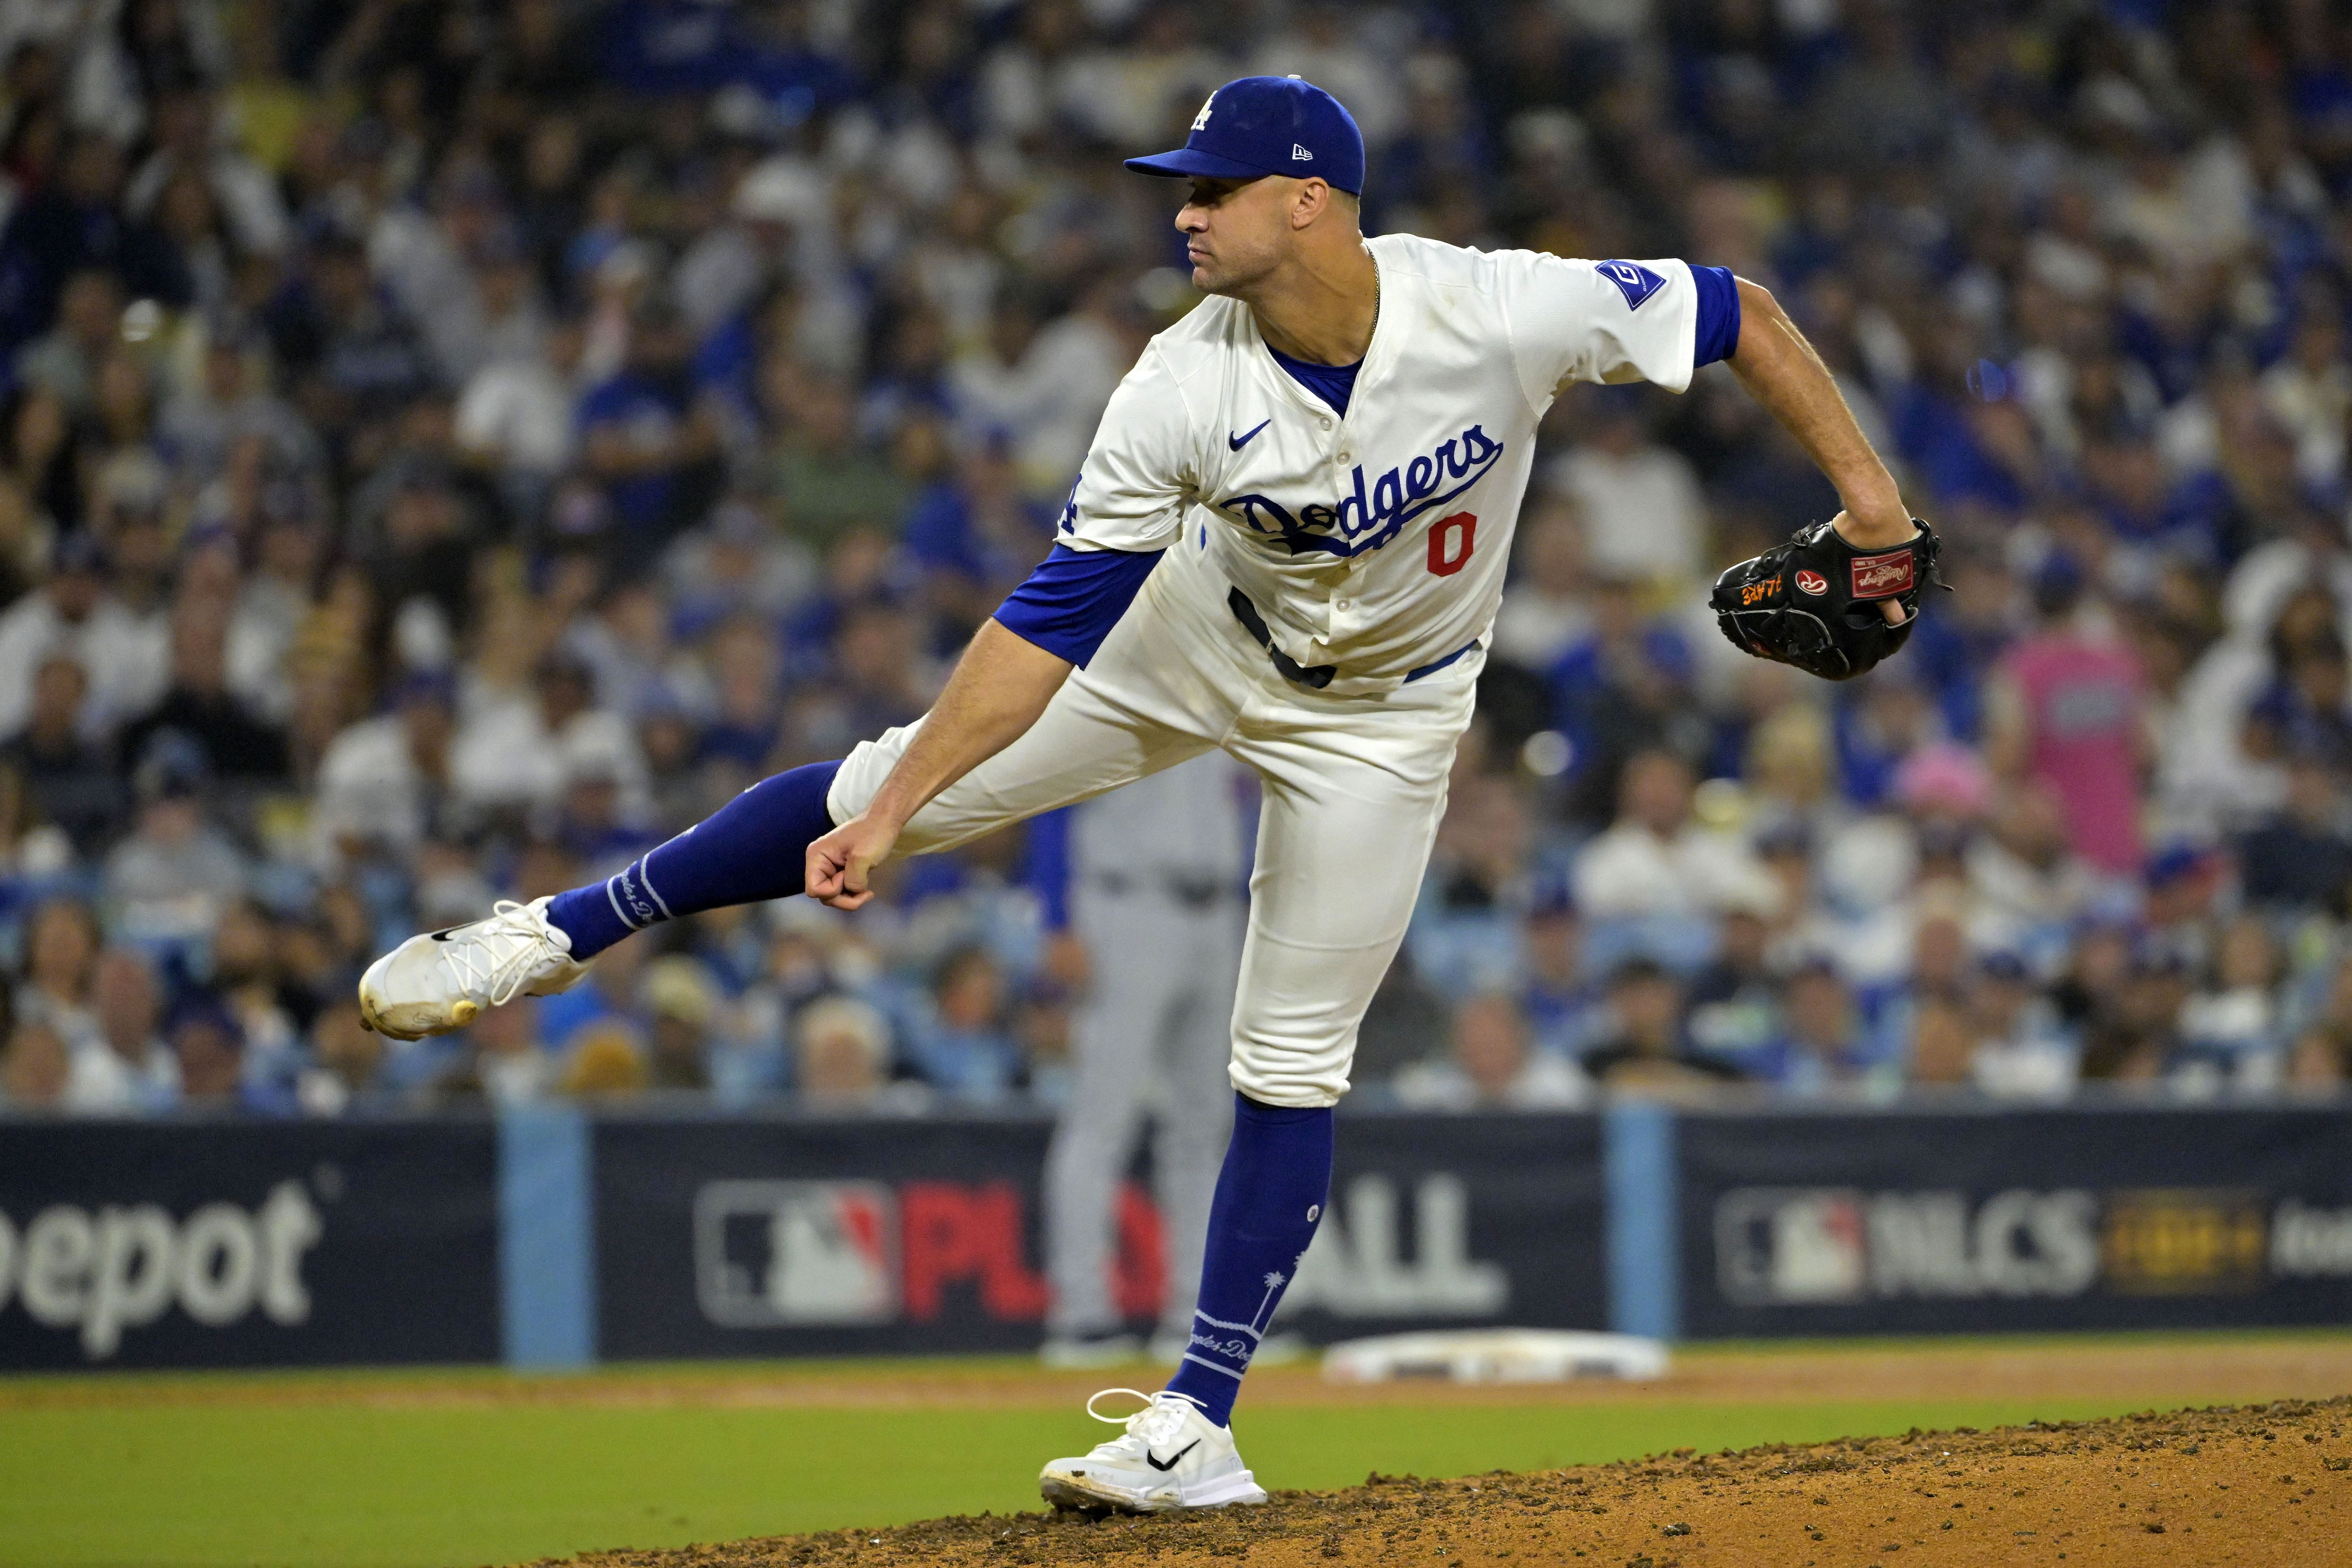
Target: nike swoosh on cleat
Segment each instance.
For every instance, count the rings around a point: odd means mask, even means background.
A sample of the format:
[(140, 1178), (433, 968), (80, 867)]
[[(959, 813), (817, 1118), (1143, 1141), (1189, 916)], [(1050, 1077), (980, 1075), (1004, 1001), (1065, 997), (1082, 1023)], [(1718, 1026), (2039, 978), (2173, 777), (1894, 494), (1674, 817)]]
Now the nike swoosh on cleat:
[(1199, 1439), (1195, 1439), (1163, 1462), (1147, 1448), (1146, 1456), (1148, 1464), (1155, 1470), (1164, 1472), (1171, 1470), (1192, 1448), (1197, 1447)]
[(1228, 437), (1230, 449), (1237, 452), (1271, 423), (1270, 417), (1247, 433), (1236, 436), (1230, 432)]
[(453, 927), (429, 932), (430, 940), (436, 942), (446, 942), (460, 927)]

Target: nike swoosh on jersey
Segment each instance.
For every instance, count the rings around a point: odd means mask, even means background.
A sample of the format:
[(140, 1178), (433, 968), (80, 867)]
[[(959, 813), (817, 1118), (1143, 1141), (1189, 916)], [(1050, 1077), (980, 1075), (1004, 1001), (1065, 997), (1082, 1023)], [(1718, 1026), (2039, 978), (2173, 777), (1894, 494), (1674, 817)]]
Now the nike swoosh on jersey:
[(1198, 1438), (1163, 1461), (1147, 1448), (1146, 1456), (1148, 1464), (1155, 1470), (1164, 1472), (1171, 1470), (1192, 1448), (1198, 1447)]
[(1237, 452), (1272, 423), (1270, 417), (1247, 433), (1236, 436), (1230, 432), (1228, 437), (1230, 449)]

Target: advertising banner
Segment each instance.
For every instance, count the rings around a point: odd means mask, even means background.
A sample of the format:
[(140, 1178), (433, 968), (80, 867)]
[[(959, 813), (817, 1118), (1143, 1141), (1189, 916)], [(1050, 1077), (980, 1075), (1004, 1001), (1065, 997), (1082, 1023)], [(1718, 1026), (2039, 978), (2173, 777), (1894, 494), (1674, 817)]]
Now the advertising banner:
[(1685, 1116), (1676, 1129), (1685, 1333), (1692, 1338), (2342, 1323), (2352, 1311), (2352, 1111), (2155, 1109)]
[(1602, 1330), (1608, 1326), (1600, 1119), (1589, 1116), (1500, 1114), (1343, 1116), (1339, 1119), (1332, 1205), (1276, 1319), (1317, 1342), (1426, 1328), (1493, 1326)]
[(493, 1132), (488, 1122), (9, 1122), (0, 1130), (0, 1369), (490, 1361), (499, 1351)]
[[(594, 1128), (595, 1236), (600, 1352), (607, 1358), (1016, 1351), (1038, 1344), (1048, 1303), (1038, 1189), (1050, 1126), (1041, 1120), (707, 1121), (605, 1119)], [(1403, 1328), (1475, 1324), (1599, 1327), (1605, 1318), (1597, 1122), (1585, 1117), (1342, 1117), (1332, 1203), (1276, 1322), (1316, 1340)], [(1136, 1179), (1118, 1194), (1112, 1298), (1139, 1329), (1150, 1327), (1168, 1289), (1165, 1239), (1146, 1181)]]
[(605, 1359), (1005, 1350), (1034, 1346), (1047, 1293), (1038, 1265), (1036, 1186), (1050, 1125), (1040, 1120), (693, 1120), (601, 1118), (593, 1130), (594, 1244), (599, 1352)]

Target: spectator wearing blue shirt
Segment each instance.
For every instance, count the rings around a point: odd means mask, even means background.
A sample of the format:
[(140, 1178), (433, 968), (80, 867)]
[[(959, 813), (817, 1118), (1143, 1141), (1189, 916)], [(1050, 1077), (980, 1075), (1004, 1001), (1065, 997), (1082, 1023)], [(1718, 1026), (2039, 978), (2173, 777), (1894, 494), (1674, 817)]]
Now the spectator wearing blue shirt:
[(2223, 553), (2217, 512), (2227, 499), (2194, 480), (2177, 487), (2168, 476), (2164, 458), (2151, 436), (2126, 428), (2089, 443), (2083, 455), (2084, 474), (2090, 482), (2089, 499), (2105, 532), (2128, 552), (2141, 555), (2156, 553), (2199, 567), (2218, 567)]
[(0, 231), (0, 359), (48, 329), (56, 316), (59, 295), (75, 270), (101, 268), (119, 275), (130, 298), (154, 299), (175, 308), (191, 304), (194, 291), (186, 262), (170, 240), (151, 223), (127, 220), (120, 204), (124, 178), (123, 153), (108, 135), (92, 130), (79, 135), (59, 160), (52, 178), (37, 182)]
[(976, 944), (951, 952), (939, 966), (930, 987), (930, 1007), (909, 1040), (908, 1054), (920, 1077), (950, 1100), (971, 1104), (992, 1104), (1009, 1100), (1023, 1079), (1022, 1052), (1005, 1026), (1005, 977), (991, 952)]
[(2074, 1089), (2079, 1066), (2077, 1046), (2062, 1032), (2055, 1009), (2041, 994), (2025, 963), (2014, 953), (2000, 950), (1983, 955), (1969, 990), (1969, 1011), (1974, 1043), (1969, 1061), (1970, 1077), (1979, 1089), (1998, 1099), (2061, 1100)]
[(638, 983), (650, 953), (645, 942), (622, 942), (603, 955), (582, 984), (560, 994), (538, 999), (539, 1038), (560, 1058), (566, 1056), (596, 1028), (615, 1029), (640, 1040), (646, 1033), (637, 994)]
[(307, 416), (347, 441), (363, 423), (389, 420), (432, 385), (433, 372), (425, 345), (370, 273), (364, 246), (348, 236), (330, 233), (310, 247), (303, 272), (282, 286), (263, 309), (264, 328)]
[(1717, 953), (1691, 981), (1688, 1032), (1696, 1048), (1736, 1066), (1755, 1059), (1779, 1038), (1783, 1027), (1780, 977), (1769, 966), (1768, 958), (1779, 901), (1776, 889), (1760, 878), (1723, 911)]
[(1595, 822), (1608, 819), (1619, 772), (1634, 752), (1678, 739), (1685, 742), (1679, 750), (1695, 751), (1704, 742), (1706, 721), (1687, 700), (1695, 667), (1690, 649), (1676, 629), (1645, 614), (1640, 585), (1622, 577), (1603, 579), (1595, 585), (1593, 633), (1570, 648), (1549, 672), (1557, 724), (1570, 740), (1576, 763), (1573, 795), (1578, 816)]
[(1902, 1064), (1873, 1047), (1864, 1032), (1862, 1016), (1843, 977), (1828, 959), (1815, 956), (1803, 962), (1789, 978), (1785, 994), (1782, 1033), (1750, 1062), (1754, 1076), (1789, 1096), (1802, 1098), (1885, 1098), (1900, 1089)]
[(2352, 768), (2352, 708), (2347, 708), (2352, 682), (2344, 645), (2331, 628), (2288, 650), (2285, 665), (2249, 707), (2241, 742), (2247, 754), (2263, 760), (2305, 755), (2339, 773)]
[(1944, 555), (1940, 574), (1955, 592), (1937, 596), (1936, 615), (1921, 617), (1902, 661), (1913, 678), (1932, 694), (1952, 739), (1964, 745), (1976, 743), (1982, 728), (1985, 679), (2018, 635), (2020, 621), (2017, 588), (2000, 558), (1986, 551), (1954, 549)]
[(2003, 400), (2004, 382), (1985, 378), (1973, 326), (1956, 315), (1943, 317), (1927, 348), (1932, 363), (1927, 374), (1895, 399), (1891, 408), (1897, 444), (1937, 505), (1947, 508), (1969, 500), (2005, 515), (2013, 515), (2025, 505), (2028, 495), (2018, 470), (2021, 437), (2030, 449), (2031, 433), (2019, 405)]
[(691, 483), (718, 454), (718, 433), (714, 423), (695, 403), (689, 363), (693, 346), (675, 309), (651, 301), (640, 309), (632, 324), (627, 359), (622, 372), (586, 393), (578, 412), (587, 469), (602, 482), (621, 527), (615, 554), (625, 568), (650, 561), (686, 521), (698, 487)]
[(1052, 546), (1055, 509), (1024, 493), (1008, 443), (992, 437), (961, 458), (951, 470), (934, 475), (911, 503), (900, 542), (924, 574), (927, 585), (943, 609), (964, 616), (975, 625), (1043, 559)]
[(1526, 977), (1520, 1001), (1536, 1048), (1573, 1059), (1601, 1037), (1607, 1028), (1607, 1016), (1597, 983), (1585, 968), (1583, 927), (1566, 876), (1542, 873), (1536, 879), (1521, 927)]
[(1516, 988), (1523, 960), (1519, 913), (1530, 836), (1526, 806), (1510, 779), (1477, 774), (1461, 781), (1454, 788), (1406, 939), (1415, 972), (1451, 1002)]
[(234, 1110), (250, 1115), (286, 1116), (296, 1114), (299, 1109), (289, 1086), (269, 1079), (256, 1078), (246, 1070), (246, 1038), (235, 1016), (216, 996), (197, 991), (185, 995), (175, 1007), (165, 1033), (180, 1070), (178, 1105), (190, 1110)]
[(741, 53), (734, 6), (704, 0), (625, 0), (607, 12), (601, 56), (604, 77), (626, 91), (649, 97), (711, 91), (726, 84)]
[(2352, 836), (2347, 836), (2339, 815), (2340, 774), (2322, 757), (2304, 752), (2291, 756), (2287, 768), (2285, 798), (2281, 807), (2244, 837), (2239, 848), (2242, 891), (2247, 902), (2261, 908), (2316, 912), (2343, 909), (2352, 898)]
[(1909, 757), (1942, 738), (1945, 724), (1932, 699), (1908, 661), (1894, 661), (1843, 689), (1833, 712), (1839, 792), (1848, 804), (1865, 811), (1890, 805), (1900, 770)]

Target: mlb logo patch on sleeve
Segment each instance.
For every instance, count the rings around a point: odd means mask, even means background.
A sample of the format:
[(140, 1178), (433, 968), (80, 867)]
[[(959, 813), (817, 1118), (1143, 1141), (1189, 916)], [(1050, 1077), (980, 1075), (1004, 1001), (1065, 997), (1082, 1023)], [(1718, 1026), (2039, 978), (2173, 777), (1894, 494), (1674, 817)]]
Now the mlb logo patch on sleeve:
[(1885, 598), (1910, 591), (1914, 583), (1914, 556), (1908, 550), (1895, 553), (1855, 558), (1851, 562), (1852, 593), (1855, 598)]
[(1637, 263), (1620, 259), (1598, 262), (1595, 268), (1624, 295), (1630, 310), (1636, 310), (1664, 285), (1664, 279), (1661, 276)]

